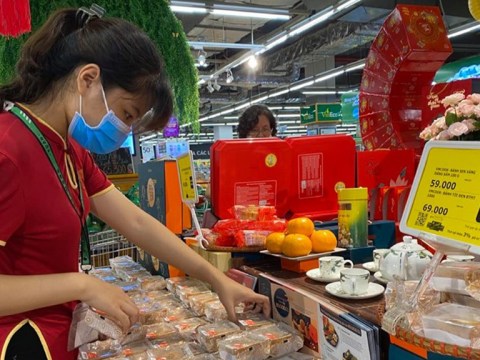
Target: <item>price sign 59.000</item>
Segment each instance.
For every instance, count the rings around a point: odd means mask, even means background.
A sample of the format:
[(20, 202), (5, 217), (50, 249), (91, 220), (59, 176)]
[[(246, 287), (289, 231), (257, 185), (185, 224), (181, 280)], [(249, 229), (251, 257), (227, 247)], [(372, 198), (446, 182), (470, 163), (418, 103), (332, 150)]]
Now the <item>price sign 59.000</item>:
[(408, 227), (424, 232), (433, 234), (459, 242), (477, 246), (480, 246), (480, 149), (470, 148), (451, 148), (433, 147), (429, 152), (415, 194), (406, 223)]

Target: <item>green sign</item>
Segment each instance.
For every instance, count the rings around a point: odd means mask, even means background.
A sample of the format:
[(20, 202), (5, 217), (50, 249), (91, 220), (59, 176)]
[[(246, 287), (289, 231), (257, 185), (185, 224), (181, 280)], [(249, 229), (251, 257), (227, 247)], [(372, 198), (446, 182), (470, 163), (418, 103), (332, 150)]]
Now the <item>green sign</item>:
[(342, 123), (347, 123), (353, 124), (358, 123), (359, 115), (359, 92), (353, 91), (341, 95), (341, 101)]
[(312, 105), (308, 107), (302, 107), (301, 110), (301, 124), (305, 124), (314, 122), (316, 121), (315, 106), (316, 105)]
[(317, 121), (321, 122), (330, 121), (337, 121), (341, 120), (342, 116), (342, 108), (340, 103), (329, 103), (325, 104), (317, 103), (316, 105), (316, 109)]

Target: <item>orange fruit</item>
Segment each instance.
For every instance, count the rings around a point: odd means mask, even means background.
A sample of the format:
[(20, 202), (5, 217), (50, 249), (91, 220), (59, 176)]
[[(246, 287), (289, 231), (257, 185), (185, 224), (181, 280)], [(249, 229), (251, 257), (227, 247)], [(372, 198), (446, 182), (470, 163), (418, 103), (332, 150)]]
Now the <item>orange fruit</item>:
[(317, 230), (312, 233), (310, 237), (312, 244), (312, 248), (313, 252), (324, 252), (331, 251), (335, 249), (337, 245), (337, 239), (335, 235), (332, 231), (328, 230)]
[(312, 250), (312, 244), (310, 239), (306, 235), (302, 234), (288, 234), (283, 242), (282, 247), (282, 253), (289, 257), (296, 257), (308, 255)]
[(267, 236), (266, 241), (266, 248), (270, 253), (281, 254), (282, 252), (282, 245), (284, 241), (285, 237), (285, 234), (280, 232), (272, 232)]
[(302, 234), (308, 236), (310, 236), (314, 230), (314, 225), (313, 221), (308, 218), (304, 217), (301, 217), (290, 220), (287, 225), (287, 232), (290, 234)]

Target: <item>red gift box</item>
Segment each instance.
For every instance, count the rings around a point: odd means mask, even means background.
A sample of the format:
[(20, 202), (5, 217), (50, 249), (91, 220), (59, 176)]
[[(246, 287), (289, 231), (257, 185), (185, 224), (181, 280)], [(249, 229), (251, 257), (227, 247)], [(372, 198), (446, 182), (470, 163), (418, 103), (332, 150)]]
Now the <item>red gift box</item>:
[(383, 58), (382, 54), (376, 48), (372, 47), (370, 50), (364, 69), (376, 74), (376, 76), (389, 82), (393, 81), (393, 79), (396, 73), (396, 69), (390, 62)]
[(371, 94), (372, 93), (361, 92), (359, 98), (360, 108), (360, 112), (362, 115), (366, 115), (378, 112), (388, 111), (389, 105), (390, 97), (385, 95)]
[(379, 94), (386, 95), (390, 94), (391, 88), (391, 82), (380, 78), (376, 76), (376, 74), (365, 69), (363, 72), (360, 88), (362, 92), (368, 92), (374, 94)]
[(396, 41), (390, 37), (390, 36), (383, 27), (374, 40), (370, 49), (374, 49), (378, 53), (382, 54), (382, 58), (386, 60), (386, 61), (392, 68), (397, 69), (404, 59), (407, 53), (408, 49), (400, 50), (396, 45)]
[[(381, 149), (372, 151), (361, 151), (357, 152), (357, 186), (361, 187), (365, 187), (369, 189), (370, 216), (376, 219), (383, 219), (382, 213), (384, 201), (388, 196), (388, 188), (399, 186), (410, 186), (413, 182), (415, 171), (415, 154), (413, 150), (400, 150)], [(387, 202), (384, 207), (387, 208)]]
[(387, 110), (383, 112), (379, 112), (366, 115), (362, 115), (360, 118), (360, 130), (363, 138), (369, 134), (376, 132), (378, 128), (391, 123), (390, 114)]

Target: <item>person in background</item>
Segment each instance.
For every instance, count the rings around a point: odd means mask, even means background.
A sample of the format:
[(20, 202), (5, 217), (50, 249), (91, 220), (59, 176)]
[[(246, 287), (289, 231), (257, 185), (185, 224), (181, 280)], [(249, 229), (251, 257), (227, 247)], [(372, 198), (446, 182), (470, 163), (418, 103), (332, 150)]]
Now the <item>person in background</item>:
[(137, 132), (162, 130), (172, 114), (173, 98), (165, 73), (163, 61), (154, 44), (145, 33), (129, 22), (120, 19), (103, 17), (103, 13), (93, 6), (89, 9), (66, 9), (55, 12), (40, 29), (28, 39), (21, 51), (15, 77), (0, 88), (0, 155), (0, 358), (8, 360), (77, 360), (77, 351), (67, 351), (67, 341), (73, 310), (77, 302), (81, 301), (103, 313), (126, 331), (138, 320), (139, 310), (133, 302), (120, 288), (78, 271), (80, 241), (82, 230), (85, 240), (85, 219), (90, 211), (135, 244), (159, 259), (211, 284), (225, 306), (230, 319), (235, 320), (235, 304), (244, 303), (270, 313), (270, 304), (267, 298), (233, 281), (193, 251), (163, 225), (127, 199), (95, 164), (90, 152), (107, 153), (118, 149), (132, 129)]
[(265, 105), (253, 105), (245, 110), (240, 117), (237, 129), (239, 138), (262, 138), (275, 136), (277, 132), (276, 124), (276, 120), (272, 112)]

